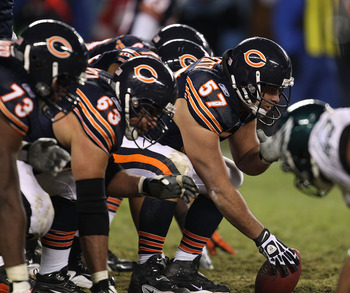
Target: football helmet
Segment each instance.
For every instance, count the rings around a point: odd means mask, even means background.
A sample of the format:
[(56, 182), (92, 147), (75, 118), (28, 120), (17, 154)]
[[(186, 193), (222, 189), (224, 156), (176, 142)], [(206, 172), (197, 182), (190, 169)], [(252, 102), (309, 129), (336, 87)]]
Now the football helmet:
[[(53, 93), (68, 87), (69, 83), (74, 82), (83, 83), (85, 80), (85, 70), (87, 66), (88, 56), (87, 49), (83, 39), (72, 27), (60, 21), (48, 19), (44, 19), (33, 22), (25, 28), (16, 42), (13, 47), (13, 56), (22, 63), (25, 70), (28, 74), (31, 85), (37, 94), (49, 104), (56, 107), (64, 112), (67, 110), (60, 107), (57, 98), (54, 97)], [(74, 96), (64, 94), (62, 98), (66, 98), (69, 102), (74, 104), (76, 100)], [(54, 91), (52, 86), (55, 79), (57, 87)]]
[[(168, 130), (162, 119), (163, 114), (172, 118), (175, 111), (175, 101), (177, 97), (177, 87), (176, 80), (171, 70), (162, 61), (152, 57), (146, 56), (139, 56), (130, 59), (120, 65), (113, 75), (113, 80), (115, 83), (115, 89), (116, 95), (125, 109), (126, 130), (124, 135), (130, 140), (136, 140), (140, 134), (144, 139), (142, 145), (137, 144), (139, 148), (145, 149), (157, 142), (164, 134)], [(146, 132), (141, 133), (140, 128), (143, 117), (155, 127)], [(133, 117), (138, 117), (138, 121), (132, 125), (130, 121)]]
[(214, 56), (214, 54), (203, 34), (202, 34), (192, 27), (184, 24), (172, 24), (167, 26), (166, 26), (159, 31), (152, 39), (152, 43), (157, 50), (158, 50), (160, 46), (167, 42), (171, 40), (182, 38), (193, 42), (203, 47), (206, 52), (211, 56)]
[[(289, 57), (282, 47), (273, 41), (262, 37), (253, 37), (245, 40), (238, 44), (235, 48), (225, 51), (222, 57), (222, 64), (224, 72), (231, 82), (234, 89), (241, 100), (263, 124), (270, 126), (281, 117), (281, 113), (288, 107), (290, 99), (291, 89), (294, 83), (294, 79), (292, 76), (292, 65)], [(270, 102), (264, 99), (264, 93), (271, 90), (274, 92), (278, 91), (279, 97), (279, 103)], [(270, 106), (270, 110), (266, 110), (262, 108), (262, 101), (267, 102)]]
[(281, 128), (284, 123), (290, 119), (293, 121), (293, 126), (289, 138), (285, 138), (288, 140), (287, 149), (282, 152), (281, 163), (281, 168), (286, 172), (293, 172), (295, 176), (295, 184), (298, 189), (307, 194), (314, 195), (321, 197), (325, 196), (333, 186), (333, 183), (328, 180), (321, 174), (317, 165), (311, 156), (308, 150), (308, 144), (311, 131), (323, 112), (331, 110), (331, 107), (326, 103), (319, 100), (311, 99), (307, 99), (296, 103), (290, 106), (277, 124), (277, 128)]
[(170, 68), (174, 72), (175, 72), (191, 64), (201, 58), (205, 56), (209, 57), (209, 54), (205, 51), (203, 47), (191, 41), (184, 39), (174, 39), (166, 42), (158, 48), (157, 53), (161, 57), (162, 61), (166, 63)]
[(131, 58), (138, 56), (142, 56), (145, 55), (160, 59), (160, 57), (155, 53), (146, 48), (132, 47), (127, 47), (125, 48), (108, 51), (100, 55), (94, 57), (89, 60), (89, 66), (91, 67), (98, 68), (103, 70), (108, 71), (111, 64), (115, 63), (119, 64), (123, 63)]

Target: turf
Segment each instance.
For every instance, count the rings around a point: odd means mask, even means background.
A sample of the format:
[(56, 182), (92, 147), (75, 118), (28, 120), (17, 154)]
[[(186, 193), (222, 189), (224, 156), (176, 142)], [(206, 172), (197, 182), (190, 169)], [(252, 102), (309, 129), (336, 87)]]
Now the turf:
[[(298, 293), (315, 292), (334, 292), (342, 265), (346, 257), (347, 250), (350, 246), (350, 236), (348, 232), (349, 211), (343, 201), (339, 190), (335, 187), (328, 196), (322, 199), (312, 197), (305, 195), (296, 189), (293, 184), (293, 176), (282, 171), (276, 162), (268, 171), (261, 175), (252, 177), (246, 175), (244, 183), (240, 190), (254, 215), (274, 234), (288, 246), (296, 248), (300, 251), (303, 262), (301, 278), (294, 292)], [(217, 255), (211, 257), (215, 267), (214, 271), (200, 271), (214, 281), (228, 284), (232, 292), (247, 293), (253, 293), (256, 273), (265, 259), (258, 251), (253, 241), (245, 237), (224, 219), (219, 228), (219, 233), (236, 251), (239, 255), (233, 256), (219, 250)], [(110, 236), (110, 248), (119, 257), (137, 260), (137, 235), (131, 219), (127, 200), (125, 198), (112, 225)], [(171, 258), (173, 257), (181, 236), (175, 221), (173, 221), (164, 249), (165, 254)], [(119, 293), (127, 293), (131, 273), (121, 273), (115, 276), (117, 283), (116, 287)]]

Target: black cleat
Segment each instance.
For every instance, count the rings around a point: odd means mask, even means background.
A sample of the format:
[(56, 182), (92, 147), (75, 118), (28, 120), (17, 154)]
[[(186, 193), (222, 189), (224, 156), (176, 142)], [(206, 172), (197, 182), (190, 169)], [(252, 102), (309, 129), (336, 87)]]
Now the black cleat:
[(58, 272), (54, 272), (49, 274), (41, 275), (36, 273), (36, 282), (32, 291), (32, 293), (84, 293), (85, 291), (78, 287), (70, 280), (70, 276), (68, 273), (67, 266)]
[(69, 259), (68, 266), (68, 273), (70, 276), (70, 281), (72, 281), (75, 285), (79, 287), (88, 289), (91, 288), (92, 284), (91, 277), (89, 272), (87, 268), (84, 264), (81, 258), (79, 258), (81, 257), (73, 259)]
[(102, 280), (99, 282), (95, 284), (91, 287), (91, 292), (94, 293), (117, 293), (117, 291), (115, 287), (115, 282), (113, 278), (109, 277), (109, 279)]
[(115, 272), (129, 272), (133, 270), (133, 261), (122, 259), (119, 258), (115, 255), (109, 249), (108, 252), (108, 261), (107, 263), (110, 269), (111, 270)]
[(204, 292), (227, 293), (232, 292), (226, 284), (217, 284), (208, 279), (202, 274), (198, 272), (201, 254), (192, 261), (178, 261), (180, 260), (170, 262), (165, 269), (164, 274), (168, 279), (179, 287), (188, 289), (192, 292)]
[(134, 266), (130, 284), (129, 286), (128, 293), (190, 293), (190, 291), (186, 289), (180, 288), (173, 283), (166, 277), (163, 274), (166, 264), (165, 260), (161, 254), (156, 254), (149, 258), (146, 263), (142, 264), (135, 264)]

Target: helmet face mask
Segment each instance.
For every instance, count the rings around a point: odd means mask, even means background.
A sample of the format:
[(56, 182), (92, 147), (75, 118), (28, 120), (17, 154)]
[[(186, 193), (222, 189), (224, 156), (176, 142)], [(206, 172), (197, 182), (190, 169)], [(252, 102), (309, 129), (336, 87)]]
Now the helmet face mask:
[[(290, 59), (284, 50), (277, 43), (265, 38), (255, 37), (244, 40), (233, 49), (226, 50), (222, 57), (222, 64), (225, 75), (227, 76), (240, 99), (247, 108), (264, 124), (270, 126), (274, 124), (281, 116), (283, 109), (287, 108), (289, 104), (291, 92), (291, 88), (294, 84), (294, 80), (292, 76), (292, 67)], [(268, 98), (271, 89), (275, 90), (277, 99)]]
[(293, 126), (286, 149), (282, 151), (281, 164), (282, 170), (286, 172), (292, 172), (295, 176), (295, 186), (305, 194), (320, 197), (324, 197), (330, 191), (334, 184), (324, 177), (320, 171), (318, 166), (309, 153), (308, 146), (310, 134), (314, 126), (317, 122), (324, 111), (329, 111), (330, 107), (328, 104), (318, 100), (309, 99), (298, 102), (288, 108), (286, 112), (283, 115), (277, 126), (280, 127), (288, 120), (292, 118)]
[[(28, 74), (30, 83), (34, 91), (37, 93), (38, 97), (46, 103), (48, 107), (55, 105), (62, 99), (67, 98), (62, 93), (62, 88), (67, 88), (70, 83), (84, 83), (86, 79), (85, 70), (87, 66), (88, 55), (86, 46), (81, 36), (71, 26), (59, 21), (48, 19), (42, 19), (34, 22), (24, 29), (18, 40), (13, 47), (13, 56), (22, 63), (24, 68)], [(71, 101), (73, 97), (71, 95), (66, 101)], [(69, 111), (63, 108), (64, 113)]]
[[(144, 149), (149, 147), (154, 144), (162, 138), (166, 132), (167, 132), (168, 128), (163, 120), (165, 116), (172, 118), (175, 111), (175, 107), (170, 102), (165, 109), (159, 109), (159, 107), (151, 105), (147, 102), (141, 102), (137, 110), (132, 106), (132, 110), (134, 113), (130, 119), (130, 126), (132, 126), (132, 130), (131, 137), (136, 138), (140, 135), (143, 139), (140, 144), (136, 139), (135, 143), (140, 149)], [(153, 127), (143, 132), (139, 131), (143, 128), (143, 123), (145, 122)]]
[[(116, 84), (116, 95), (125, 109), (126, 128), (125, 135), (129, 140), (134, 140), (138, 147), (144, 149), (149, 147), (161, 139), (161, 138), (168, 129), (162, 119), (166, 116), (171, 119), (175, 111), (175, 101), (177, 97), (177, 86), (175, 78), (170, 69), (161, 61), (155, 58), (147, 56), (140, 56), (132, 58), (120, 65), (113, 76), (113, 79)], [(142, 145), (138, 144), (136, 140), (140, 135), (144, 138)]]

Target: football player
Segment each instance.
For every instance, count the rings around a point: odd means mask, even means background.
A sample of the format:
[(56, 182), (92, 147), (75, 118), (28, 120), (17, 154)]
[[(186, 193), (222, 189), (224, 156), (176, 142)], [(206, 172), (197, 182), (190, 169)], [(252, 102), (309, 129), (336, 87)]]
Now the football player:
[[(2, 82), (0, 88), (0, 108), (1, 114), (0, 121), (1, 145), (0, 164), (1, 168), (0, 193), (1, 208), (0, 215), (0, 229), (5, 236), (0, 245), (0, 250), (4, 259), (6, 272), (10, 285), (10, 292), (29, 292), (28, 274), (23, 253), (24, 249), (25, 229), (26, 224), (24, 211), (20, 196), (16, 160), (17, 154), (21, 146), (22, 137), (32, 132), (36, 126), (35, 122), (39, 111), (46, 111), (52, 106), (59, 107), (66, 114), (71, 107), (70, 103), (76, 101), (71, 97), (67, 100), (67, 87), (70, 82), (78, 83), (83, 82), (84, 73), (87, 63), (87, 52), (85, 44), (82, 39), (73, 28), (61, 22), (50, 20), (42, 20), (33, 23), (24, 29), (18, 40), (14, 43), (1, 41), (0, 73)], [(57, 105), (65, 103), (67, 108)]]
[[(164, 268), (159, 254), (151, 256), (146, 263), (135, 266), (129, 288), (129, 293), (138, 292), (151, 276), (150, 268), (158, 268), (158, 273), (180, 288), (186, 288), (193, 292), (203, 290), (207, 292), (231, 292), (227, 285), (214, 283), (198, 272), (199, 262), (202, 250), (224, 216), (229, 222), (245, 235), (253, 240), (261, 253), (268, 259), (274, 273), (278, 265), (285, 275), (289, 274), (287, 266), (292, 273), (296, 271), (299, 260), (294, 251), (287, 247), (254, 217), (237, 189), (242, 182), (241, 171), (250, 175), (257, 175), (265, 171), (271, 164), (259, 153), (259, 143), (256, 133), (257, 119), (266, 125), (273, 125), (281, 116), (281, 112), (287, 107), (290, 97), (290, 89), (293, 84), (292, 70), (290, 58), (279, 45), (269, 39), (255, 37), (243, 41), (234, 48), (226, 51), (221, 58), (205, 57), (176, 73), (179, 89), (179, 97), (176, 101), (176, 111), (172, 120), (168, 120), (166, 124), (169, 130), (159, 142), (177, 150), (184, 151), (196, 171), (193, 177), (200, 190), (200, 195), (192, 204), (187, 214), (183, 236), (173, 261)], [(171, 221), (173, 208), (170, 201), (156, 202), (148, 198), (144, 200), (140, 215), (140, 249), (151, 251), (163, 240)], [(227, 169), (227, 165), (221, 153), (220, 141), (228, 139), (236, 168)], [(237, 170), (234, 176), (230, 175), (229, 170)], [(157, 226), (152, 223), (162, 223), (162, 230)]]
[[(163, 117), (172, 115), (174, 111), (173, 104), (176, 97), (177, 88), (173, 74), (160, 60), (146, 56), (140, 56), (131, 59), (127, 62), (123, 63), (113, 75), (107, 73), (100, 70), (90, 68), (88, 72), (88, 80), (84, 85), (80, 85), (75, 89), (75, 93), (80, 99), (72, 112), (64, 116), (57, 110), (48, 112), (57, 121), (50, 126), (42, 116), (36, 123), (41, 126), (39, 130), (26, 137), (29, 142), (33, 141), (40, 137), (54, 137), (60, 145), (70, 151), (71, 159), (71, 169), (75, 182), (77, 201), (79, 235), (85, 259), (90, 272), (93, 285), (91, 289), (94, 292), (115, 292), (114, 287), (108, 282), (107, 260), (109, 223), (107, 206), (105, 199), (105, 173), (108, 162), (109, 154), (120, 146), (124, 135), (130, 139), (140, 136), (144, 136), (146, 141), (143, 147), (148, 147), (159, 139), (148, 137), (147, 132), (151, 129), (162, 135), (166, 130), (162, 122)], [(74, 218), (76, 213), (73, 207), (69, 209), (67, 202), (57, 197), (54, 204), (61, 208), (56, 209), (54, 222), (50, 230), (42, 239), (43, 249), (63, 248), (70, 245), (76, 231)], [(44, 292), (52, 281), (53, 275), (52, 268), (42, 267), (36, 276), (37, 282), (34, 288), (35, 292)], [(137, 177), (138, 184), (133, 186), (133, 194), (145, 193), (149, 194), (147, 187), (152, 188), (152, 182)], [(63, 267), (61, 271), (55, 272), (56, 279), (67, 275)], [(51, 190), (56, 188), (47, 177), (40, 182), (48, 183)], [(61, 235), (66, 235), (64, 242), (59, 243), (55, 241)], [(178, 191), (174, 190), (176, 196), (181, 196), (183, 191), (180, 187)], [(72, 221), (67, 224), (65, 220), (69, 212)], [(158, 189), (160, 199), (163, 193)], [(62, 259), (67, 262), (67, 257)], [(62, 176), (68, 176), (61, 172)], [(182, 181), (179, 185), (186, 183)]]
[[(295, 184), (298, 189), (307, 194), (319, 197), (325, 197), (335, 184), (341, 189), (346, 204), (350, 207), (350, 108), (339, 108), (333, 109), (323, 101), (311, 99), (307, 99), (296, 103), (289, 107), (281, 120), (278, 131), (271, 137), (266, 137), (265, 141), (261, 145), (261, 153), (272, 160), (280, 159), (282, 169), (287, 172), (292, 172), (295, 176)], [(339, 293), (345, 293), (350, 291), (350, 283), (349, 279), (350, 269), (350, 256), (346, 262), (341, 273), (336, 292)]]
[[(163, 249), (166, 234), (168, 230), (169, 219), (164, 221), (165, 225), (159, 225), (159, 221), (154, 222), (146, 221), (139, 221), (139, 215), (141, 206), (144, 211), (149, 211), (158, 207), (158, 201), (152, 201), (147, 204), (147, 199), (143, 205), (143, 199), (132, 198), (131, 205), (134, 221), (139, 233), (139, 264), (134, 267), (137, 271), (138, 276), (143, 271), (146, 282), (132, 281), (129, 290), (131, 292), (140, 292), (143, 290), (156, 290), (162, 292), (177, 292), (177, 286), (162, 275), (164, 268), (164, 262), (162, 261)], [(138, 148), (134, 143), (124, 139), (123, 144), (114, 155), (116, 162), (119, 162), (122, 167), (132, 173), (146, 175), (174, 173), (187, 174), (191, 177), (194, 172), (192, 165), (184, 154), (170, 147), (156, 144), (144, 151)], [(210, 55), (201, 47), (192, 41), (180, 39), (169, 41), (160, 47), (161, 58), (173, 70), (181, 69), (191, 64), (201, 57)], [(168, 201), (167, 205), (160, 204), (167, 212), (163, 212), (173, 218), (174, 211), (181, 228), (184, 226), (184, 218), (186, 215), (188, 208), (181, 200), (177, 202)], [(226, 163), (230, 177), (234, 185), (238, 188), (242, 182), (243, 178), (241, 173), (230, 159), (225, 158)], [(202, 189), (206, 189), (201, 181), (197, 182), (198, 176), (194, 178), (197, 184), (200, 184)], [(146, 226), (152, 226), (152, 230), (154, 234), (146, 233), (143, 232), (150, 228)], [(157, 271), (148, 270), (147, 267), (158, 267)], [(117, 205), (111, 202), (109, 206), (113, 207)], [(158, 278), (163, 278), (161, 282), (156, 282)], [(112, 58), (111, 62), (113, 62), (119, 58)], [(142, 144), (139, 138), (136, 144)], [(111, 57), (111, 53), (106, 53)]]

